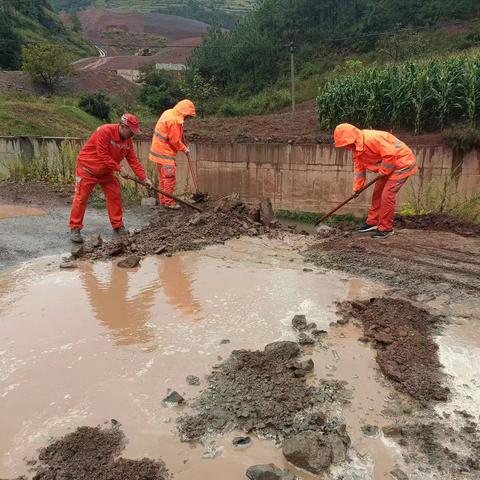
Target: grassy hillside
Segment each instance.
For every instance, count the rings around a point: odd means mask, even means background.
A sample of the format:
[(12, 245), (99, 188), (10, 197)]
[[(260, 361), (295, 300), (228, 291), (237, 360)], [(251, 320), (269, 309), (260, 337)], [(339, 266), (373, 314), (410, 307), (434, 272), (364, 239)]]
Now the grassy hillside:
[(34, 97), (26, 96), (17, 98), (7, 97), (0, 97), (0, 135), (55, 136), (64, 136), (83, 137), (87, 136), (100, 125), (100, 121), (89, 115), (75, 106), (63, 103), (55, 103), (40, 100)]
[[(76, 58), (95, 55), (96, 51), (92, 45), (87, 42), (83, 36), (64, 27), (48, 0), (0, 0), (0, 42), (2, 46), (8, 43), (8, 53), (4, 47), (0, 55), (0, 68), (11, 69), (17, 69), (19, 65), (21, 47), (26, 44), (42, 42), (59, 43)], [(12, 34), (16, 39), (12, 43)]]
[(151, 12), (168, 13), (203, 21), (210, 23), (215, 20), (228, 27), (232, 27), (236, 22), (240, 18), (249, 12), (253, 7), (255, 0), (52, 0), (52, 2), (57, 9), (70, 11), (83, 9), (92, 6), (111, 9), (132, 10), (146, 13)]

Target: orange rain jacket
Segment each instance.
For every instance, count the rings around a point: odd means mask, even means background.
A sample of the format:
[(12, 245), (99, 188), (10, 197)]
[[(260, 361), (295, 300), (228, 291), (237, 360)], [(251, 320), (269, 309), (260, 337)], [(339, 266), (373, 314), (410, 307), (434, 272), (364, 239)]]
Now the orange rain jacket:
[(167, 110), (162, 114), (157, 123), (153, 135), (149, 158), (153, 162), (164, 165), (175, 165), (175, 159), (178, 152), (185, 152), (187, 148), (182, 140), (184, 120), (186, 116), (195, 116), (196, 112), (194, 104), (189, 100), (182, 100), (172, 109)]
[(418, 169), (415, 156), (410, 148), (394, 136), (387, 132), (374, 130), (361, 130), (350, 124), (342, 124), (336, 127), (334, 134), (335, 146), (338, 148), (354, 145), (353, 153), (354, 171), (354, 191), (360, 190), (365, 184), (367, 169), (384, 176), (388, 176), (390, 180), (400, 180), (416, 173)]

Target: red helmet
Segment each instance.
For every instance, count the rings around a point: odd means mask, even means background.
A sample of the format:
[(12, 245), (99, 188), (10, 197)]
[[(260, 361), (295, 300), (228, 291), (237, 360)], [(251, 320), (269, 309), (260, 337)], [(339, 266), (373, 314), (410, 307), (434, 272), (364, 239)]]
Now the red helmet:
[(130, 128), (135, 135), (141, 134), (142, 132), (140, 129), (140, 123), (138, 119), (135, 115), (128, 113), (126, 113), (122, 115), (120, 122), (121, 124), (125, 125)]

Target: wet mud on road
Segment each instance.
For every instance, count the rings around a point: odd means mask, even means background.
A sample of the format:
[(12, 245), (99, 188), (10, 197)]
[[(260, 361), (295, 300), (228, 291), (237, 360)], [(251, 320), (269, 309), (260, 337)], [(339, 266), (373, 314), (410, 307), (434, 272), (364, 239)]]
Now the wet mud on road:
[[(103, 425), (106, 419), (117, 418), (128, 441), (123, 458), (162, 460), (175, 479), (207, 479), (224, 474), (230, 479), (243, 479), (248, 466), (272, 462), (308, 480), (318, 477), (298, 470), (287, 461), (272, 440), (262, 440), (251, 434), (252, 446), (244, 451), (232, 447), (232, 438), (246, 432), (235, 430), (203, 438), (195, 444), (180, 443), (177, 417), (191, 414), (194, 401), (207, 386), (213, 367), (227, 361), (233, 350), (263, 350), (267, 343), (300, 339), (291, 322), (294, 315), (303, 314), (321, 330), (326, 330), (311, 346), (302, 347), (301, 362), (312, 358), (315, 372), (305, 379), (317, 386), (319, 380), (345, 383), (346, 401), (331, 402), (328, 413), (345, 423), (351, 442), (348, 452), (349, 462), (331, 468), (331, 478), (385, 479), (397, 467), (415, 480), (448, 478), (475, 479), (475, 465), (469, 463), (477, 429), (453, 412), (448, 420), (442, 412), (473, 409), (480, 390), (480, 372), (474, 362), (467, 371), (458, 368), (468, 341), (460, 336), (462, 326), (452, 323), (440, 339), (439, 357), (451, 379), (452, 399), (439, 407), (424, 409), (409, 397), (395, 391), (394, 385), (379, 372), (372, 347), (357, 341), (364, 334), (359, 326), (338, 324), (337, 301), (364, 300), (389, 294), (384, 286), (305, 264), (303, 257), (296, 252), (302, 245), (297, 235), (280, 240), (261, 238), (243, 238), (195, 252), (143, 259), (140, 268), (125, 270), (110, 262), (95, 263), (81, 262), (77, 270), (61, 271), (47, 258), (0, 275), (0, 314), (3, 332), (0, 353), (0, 408), (3, 433), (0, 440), (0, 478), (14, 478), (29, 471), (24, 459), (36, 458), (38, 449), (46, 446), (52, 436), (58, 438), (82, 426)], [(439, 449), (427, 442), (431, 429), (448, 438), (454, 437), (457, 428), (470, 428), (460, 443), (468, 451), (460, 463), (450, 458), (440, 473), (428, 461), (439, 457)], [(186, 407), (167, 408), (161, 403), (170, 390), (177, 390), (186, 400)], [(390, 436), (390, 424), (405, 425), (399, 440)], [(188, 374), (200, 378), (200, 386), (187, 384)], [(430, 307), (444, 308), (442, 301), (432, 299)], [(424, 457), (414, 450), (420, 444), (424, 446)], [(427, 425), (417, 431), (407, 425)], [(458, 328), (457, 335), (447, 335), (451, 328)], [(468, 468), (458, 475), (456, 467)], [(403, 456), (414, 460), (406, 464)]]

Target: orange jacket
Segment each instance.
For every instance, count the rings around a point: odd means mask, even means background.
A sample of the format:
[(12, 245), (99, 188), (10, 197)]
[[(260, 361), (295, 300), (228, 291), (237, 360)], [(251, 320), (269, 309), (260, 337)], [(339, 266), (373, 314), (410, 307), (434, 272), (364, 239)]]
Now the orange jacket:
[(196, 116), (195, 105), (189, 100), (182, 100), (172, 109), (167, 110), (162, 114), (157, 123), (153, 135), (149, 158), (153, 162), (164, 165), (175, 165), (175, 159), (178, 152), (185, 152), (187, 148), (182, 140), (184, 120), (186, 116)]
[(390, 180), (400, 180), (416, 173), (418, 169), (415, 156), (409, 147), (388, 132), (373, 130), (361, 130), (354, 126), (349, 124), (342, 124), (336, 127), (334, 135), (335, 143), (336, 148), (352, 146), (354, 167), (354, 191), (357, 191), (364, 187), (367, 169), (384, 176), (388, 176)]
[(120, 170), (120, 164), (123, 159), (126, 159), (137, 177), (142, 181), (147, 177), (144, 169), (136, 156), (132, 139), (123, 140), (120, 136), (118, 124), (107, 124), (101, 126), (93, 133), (80, 152), (77, 159), (77, 164), (80, 172), (84, 171), (98, 176), (107, 175)]

